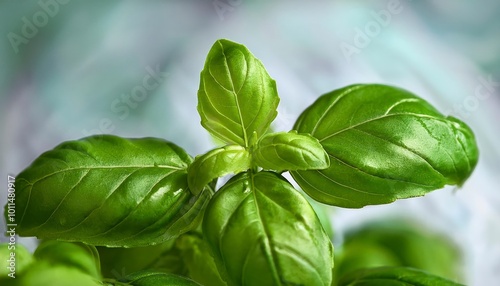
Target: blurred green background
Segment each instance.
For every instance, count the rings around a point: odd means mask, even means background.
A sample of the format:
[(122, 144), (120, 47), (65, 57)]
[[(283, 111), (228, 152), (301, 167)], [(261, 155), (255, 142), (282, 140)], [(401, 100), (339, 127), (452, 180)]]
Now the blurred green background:
[[(1, 176), (16, 175), (41, 153), (64, 141), (99, 133), (109, 133), (129, 137), (156, 136), (176, 142), (194, 156), (214, 146), (206, 131), (201, 128), (196, 110), (196, 95), (200, 73), (207, 52), (216, 39), (225, 38), (245, 44), (264, 64), (277, 83), (281, 99), (279, 114), (274, 127), (278, 130), (289, 130), (300, 112), (322, 94), (349, 84), (365, 82), (376, 82), (396, 85), (412, 91), (429, 101), (444, 113), (460, 117), (475, 131), (481, 152), (479, 165), (469, 181), (460, 189), (446, 188), (422, 198), (400, 201), (390, 205), (369, 207), (359, 210), (336, 210), (333, 219), (337, 245), (342, 244), (342, 233), (372, 218), (406, 215), (447, 234), (463, 249), (466, 266), (464, 275), (470, 285), (492, 285), (493, 281), (500, 281), (500, 147), (500, 2), (493, 0), (467, 1), (463, 0), (427, 1), (251, 1), (247, 0), (167, 1), (93, 1), (60, 0), (18, 1), (1, 0), (0, 5), (0, 89), (1, 123), (0, 128)], [(22, 238), (21, 242), (33, 248), (34, 241)], [(0, 202), (5, 205), (6, 192), (2, 191)]]

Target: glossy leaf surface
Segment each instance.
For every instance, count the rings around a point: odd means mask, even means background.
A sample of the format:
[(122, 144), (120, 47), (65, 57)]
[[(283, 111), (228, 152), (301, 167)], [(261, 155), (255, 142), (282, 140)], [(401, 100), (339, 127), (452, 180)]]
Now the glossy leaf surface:
[(208, 183), (222, 176), (230, 174), (236, 174), (247, 170), (252, 167), (252, 160), (250, 154), (244, 147), (237, 145), (231, 145), (212, 150), (205, 154), (200, 156), (197, 156), (192, 164), (188, 167), (188, 181), (191, 191), (196, 194), (202, 191)]
[(235, 144), (248, 147), (250, 138), (255, 131), (259, 137), (264, 134), (277, 114), (277, 108), (279, 101), (275, 82), (268, 74), (261, 62), (253, 56), (245, 46), (226, 40), (218, 40), (212, 47), (206, 59), (205, 65), (200, 77), (200, 85), (198, 93), (198, 110), (201, 117), (201, 124), (212, 134), (228, 144)]
[(273, 133), (264, 135), (258, 142), (252, 153), (254, 159), (257, 165), (263, 168), (280, 172), (287, 170), (300, 170), (323, 169), (328, 167), (330, 161), (328, 155), (316, 138), (306, 134), (298, 134), (294, 131), (286, 133), (286, 132)]
[(308, 201), (282, 177), (276, 173), (266, 172), (253, 173), (245, 172), (234, 177), (218, 191), (207, 207), (203, 224), (203, 232), (214, 254), (219, 271), (229, 278), (228, 285), (330, 285), (332, 279), (333, 255), (333, 247)]
[(376, 268), (364, 269), (353, 272), (343, 277), (337, 286), (439, 286), (460, 286), (461, 284), (439, 277), (417, 269), (401, 267), (382, 267)]
[(187, 166), (193, 160), (181, 149), (172, 143), (155, 138), (127, 139), (109, 135), (101, 135), (63, 143), (54, 149), (43, 154), (26, 169), (17, 176), (16, 192), (18, 233), (23, 236), (36, 236), (40, 238), (79, 241), (89, 244), (115, 246), (132, 246), (157, 244), (191, 229), (210, 196), (207, 190), (194, 197), (187, 187)]
[(358, 208), (368, 205), (389, 203), (397, 199), (421, 196), (433, 190), (441, 188), (445, 185), (462, 185), (472, 172), (478, 160), (478, 152), (473, 133), (463, 122), (451, 117), (445, 117), (425, 101), (402, 89), (381, 85), (353, 85), (324, 95), (303, 112), (296, 123), (295, 128), (299, 133), (309, 133), (318, 139), (329, 155), (331, 160), (330, 167), (324, 170), (298, 171), (291, 174), (308, 195), (321, 202), (342, 207)]

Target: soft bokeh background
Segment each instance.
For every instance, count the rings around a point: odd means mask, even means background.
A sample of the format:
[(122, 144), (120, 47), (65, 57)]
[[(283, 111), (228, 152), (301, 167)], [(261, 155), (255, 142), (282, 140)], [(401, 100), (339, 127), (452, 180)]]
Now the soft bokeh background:
[[(385, 1), (251, 1), (247, 0), (169, 1), (11, 1), (1, 0), (0, 5), (0, 36), (1, 175), (17, 174), (41, 153), (64, 141), (104, 132), (131, 137), (155, 136), (172, 140), (194, 155), (207, 151), (214, 146), (207, 133), (200, 127), (195, 105), (199, 78), (206, 54), (216, 39), (225, 38), (245, 44), (264, 64), (277, 83), (281, 99), (276, 129), (289, 130), (302, 110), (321, 94), (353, 83), (376, 82), (400, 86), (423, 97), (445, 113), (460, 117), (475, 131), (481, 152), (479, 166), (462, 189), (446, 188), (420, 198), (399, 201), (390, 205), (369, 207), (359, 210), (334, 210), (335, 245), (342, 242), (342, 232), (367, 220), (387, 215), (409, 216), (447, 234), (464, 249), (468, 285), (496, 285), (500, 279), (500, 147), (500, 2), (495, 0)], [(155, 74), (158, 84), (139, 100), (127, 101), (148, 74)], [(3, 179), (1, 203), (5, 204), (7, 179)], [(22, 243), (33, 245), (33, 241), (22, 239)]]

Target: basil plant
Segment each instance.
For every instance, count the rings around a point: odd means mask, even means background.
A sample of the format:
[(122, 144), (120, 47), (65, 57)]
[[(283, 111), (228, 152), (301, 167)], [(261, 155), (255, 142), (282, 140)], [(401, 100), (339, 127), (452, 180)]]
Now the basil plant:
[[(471, 174), (478, 160), (478, 152), (473, 133), (467, 125), (455, 118), (443, 115), (427, 102), (407, 90), (380, 84), (355, 84), (322, 95), (300, 115), (290, 132), (273, 132), (269, 127), (277, 115), (279, 100), (276, 84), (259, 60), (243, 45), (226, 40), (217, 40), (210, 50), (200, 77), (198, 108), (201, 124), (221, 145), (206, 153), (193, 158), (173, 142), (155, 138), (122, 138), (111, 135), (98, 135), (63, 143), (44, 153), (16, 177), (16, 214), (14, 222), (18, 234), (46, 240), (32, 257), (27, 255), (30, 265), (16, 275), (15, 285), (47, 285), (42, 282), (58, 280), (61, 285), (221, 285), (291, 285), (322, 286), (333, 285), (333, 246), (309, 200), (344, 208), (360, 208), (368, 205), (387, 204), (396, 200), (420, 196), (448, 185), (462, 185)], [(339, 285), (439, 285), (459, 285), (416, 269), (384, 268), (359, 270), (339, 279)], [(122, 264), (139, 271), (111, 277), (112, 269), (102, 273), (99, 256), (112, 252), (96, 250), (111, 247), (124, 249), (154, 245), (155, 249), (123, 253), (119, 258), (131, 261)], [(217, 190), (217, 178), (234, 175)], [(301, 190), (282, 175), (288, 171)], [(6, 283), (15, 283), (5, 275)], [(7, 206), (4, 215), (9, 218)]]

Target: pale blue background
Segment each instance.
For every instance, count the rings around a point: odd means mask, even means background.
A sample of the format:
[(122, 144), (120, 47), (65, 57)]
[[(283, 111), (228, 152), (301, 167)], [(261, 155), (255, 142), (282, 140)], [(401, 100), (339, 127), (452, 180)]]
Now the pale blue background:
[[(464, 119), (476, 133), (481, 152), (480, 163), (469, 181), (458, 191), (448, 188), (417, 199), (399, 201), (391, 205), (370, 207), (359, 210), (336, 210), (333, 215), (335, 227), (338, 233), (369, 219), (386, 215), (408, 215), (448, 234), (465, 249), (466, 273), (470, 285), (495, 285), (494, 281), (500, 281), (500, 197), (499, 193), (500, 155), (500, 86), (496, 86), (489, 99), (478, 99), (473, 92), (481, 84), (480, 77), (500, 82), (500, 2), (492, 0), (472, 1), (400, 1), (400, 13), (392, 14), (387, 24), (374, 34), (369, 43), (347, 61), (341, 50), (342, 43), (353, 44), (358, 29), (363, 30), (375, 20), (373, 14), (389, 8), (389, 1), (220, 1), (233, 4), (230, 9), (219, 15), (212, 1), (74, 1), (58, 6), (58, 10), (27, 44), (20, 44), (18, 54), (9, 41), (8, 33), (22, 34), (23, 16), (30, 21), (45, 10), (35, 1), (4, 1), (0, 1), (0, 36), (1, 176), (18, 173), (38, 155), (65, 140), (76, 139), (97, 128), (101, 120), (110, 120), (114, 127), (113, 134), (132, 137), (155, 136), (174, 141), (195, 155), (214, 147), (207, 133), (200, 127), (196, 107), (196, 95), (200, 73), (207, 52), (217, 38), (227, 38), (244, 44), (264, 63), (272, 77), (276, 79), (281, 99), (276, 129), (285, 130), (290, 128), (300, 112), (321, 94), (352, 83), (377, 82), (400, 86), (417, 93), (449, 115), (457, 105), (477, 103)], [(148, 68), (157, 67), (168, 74), (161, 84), (123, 118), (111, 108), (112, 103), (142, 84)], [(336, 246), (342, 241), (340, 234), (335, 241)], [(5, 203), (4, 190), (0, 202)]]

